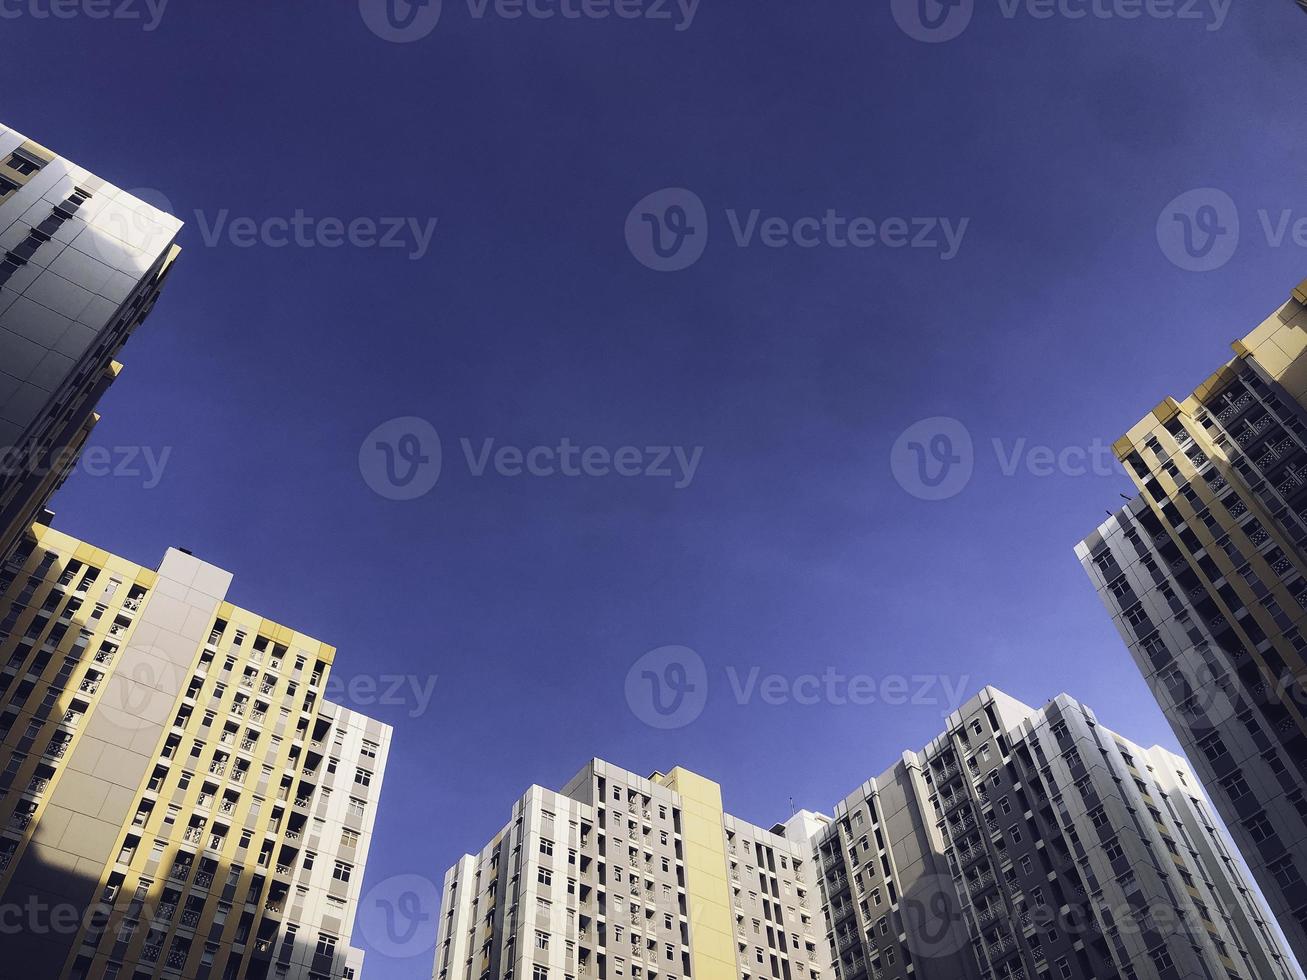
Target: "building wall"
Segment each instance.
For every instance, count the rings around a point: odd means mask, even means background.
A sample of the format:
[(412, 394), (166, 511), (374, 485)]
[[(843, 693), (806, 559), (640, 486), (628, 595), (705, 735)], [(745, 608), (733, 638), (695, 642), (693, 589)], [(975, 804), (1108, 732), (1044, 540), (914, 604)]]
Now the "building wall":
[(528, 977), (538, 980), (653, 980), (699, 976), (826, 980), (830, 965), (810, 906), (806, 845), (724, 814), (718, 785), (682, 768), (644, 778), (595, 759), (558, 793), (534, 786), (515, 806), (513, 819), (478, 856), (465, 856), (445, 876), (434, 976), (439, 980)]
[(152, 309), (178, 251), (174, 243), (182, 223), (11, 130), (0, 125), (0, 453), (0, 558), (15, 545), (69, 472), (95, 420), (94, 406), (120, 369), (113, 361), (127, 339)]
[(828, 827), (812, 837), (839, 980), (903, 978), (1030, 977), (1083, 978), (1125, 976), (1144, 978), (1233, 976), (1286, 979), (1292, 976), (1239, 869), (1210, 825), (1198, 816), (1197, 782), (1182, 759), (1158, 749), (1145, 751), (1101, 727), (1088, 709), (1063, 696), (1038, 711), (988, 688), (950, 718), (946, 732), (843, 800)]
[(1159, 748), (1145, 750), (1103, 727), (1088, 708), (1063, 695), (1037, 710), (989, 688), (948, 718), (945, 732), (851, 792), (829, 817), (803, 810), (767, 831), (723, 812), (718, 784), (680, 768), (644, 779), (596, 759), (557, 793), (533, 786), (514, 808), (513, 818), (478, 856), (465, 856), (445, 876), (434, 976), (436, 980), (664, 980), (668, 977), (734, 976), (744, 980), (1016, 980), (1020, 978), (1169, 980), (1228, 977), (1250, 980), (1294, 980), (1292, 964), (1268, 922), (1267, 912), (1219, 829), (1186, 761)]
[(1307, 311), (1307, 284), (1235, 347), (1236, 356), (1182, 401), (1166, 399), (1117, 443), (1116, 450), (1141, 493), (1077, 546), (1077, 554), (1247, 860), (1300, 962), (1307, 960), (1307, 865), (1307, 676), (1303, 619), (1307, 614)]
[(171, 549), (157, 571), (142, 568), (39, 525), (0, 576), (0, 723), (6, 767), (0, 789), (0, 899), (9, 907), (37, 907), (43, 919), (19, 939), (32, 975), (86, 979), (166, 974), (188, 978), (345, 977), (360, 968), (361, 954), (349, 945), (389, 744), (388, 727), (321, 699), (336, 651), (328, 645), (225, 602), (231, 574)]

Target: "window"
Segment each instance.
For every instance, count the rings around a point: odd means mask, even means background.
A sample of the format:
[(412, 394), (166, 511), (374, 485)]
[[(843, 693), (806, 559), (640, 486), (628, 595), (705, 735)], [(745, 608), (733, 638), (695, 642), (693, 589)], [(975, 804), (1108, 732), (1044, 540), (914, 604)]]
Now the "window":
[(538, 930), (535, 933), (535, 947), (540, 950), (548, 950), (550, 937), (546, 932)]
[(1289, 888), (1302, 882), (1301, 875), (1290, 856), (1268, 864), (1268, 869), (1282, 887)]
[(554, 851), (554, 846), (553, 841), (543, 838), (541, 838), (539, 848), (541, 854), (548, 855), (553, 855)]
[(360, 839), (359, 833), (347, 829), (342, 831), (341, 842), (341, 847), (357, 847)]
[(19, 153), (16, 152), (11, 155), (6, 164), (10, 169), (22, 175), (26, 176), (31, 174), (41, 168), (41, 164)]
[(537, 879), (539, 883), (547, 886), (552, 884), (552, 870), (544, 867), (538, 868)]
[(1221, 786), (1226, 792), (1231, 800), (1236, 800), (1248, 795), (1251, 791), (1246, 781), (1241, 773), (1237, 771), (1220, 781)]
[(352, 872), (352, 866), (344, 862), (336, 861), (334, 866), (333, 875), (333, 879), (345, 882), (349, 882)]
[(379, 744), (364, 740), (360, 752), (360, 758), (375, 759)]
[(317, 955), (322, 956), (334, 956), (337, 942), (337, 938), (321, 932), (318, 937), (316, 948)]
[(354, 780), (356, 784), (366, 787), (371, 785), (372, 772), (360, 767), (356, 769)]
[(1274, 830), (1266, 818), (1264, 813), (1259, 813), (1242, 821), (1243, 825), (1247, 830), (1255, 843), (1262, 843), (1274, 835)]
[(538, 964), (533, 964), (532, 980), (548, 980), (548, 967)]

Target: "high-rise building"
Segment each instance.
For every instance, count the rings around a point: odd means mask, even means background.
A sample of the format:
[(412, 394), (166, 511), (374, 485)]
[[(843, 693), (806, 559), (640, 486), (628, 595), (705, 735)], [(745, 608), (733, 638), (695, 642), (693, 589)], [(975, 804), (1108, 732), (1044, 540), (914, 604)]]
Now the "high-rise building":
[(1088, 709), (1064, 696), (1037, 711), (988, 688), (948, 719), (947, 731), (847, 797), (830, 817), (804, 810), (766, 831), (723, 813), (719, 785), (681, 769), (645, 779), (595, 760), (557, 794), (535, 786), (516, 804), (512, 820), (478, 856), (465, 856), (445, 877), (434, 980), (903, 980), (949, 980), (1234, 977), (1250, 980), (1290, 980), (1294, 975), (1261, 907), (1226, 845), (1184, 760), (1160, 749), (1143, 750), (1102, 727)]
[(16, 544), (70, 472), (97, 418), (94, 407), (121, 369), (113, 359), (153, 307), (179, 249), (174, 243), (182, 223), (0, 124), (0, 558)]
[(1307, 660), (1307, 388), (1307, 284), (1301, 284), (1287, 302), (1233, 347), (1236, 355), (1183, 400), (1166, 399), (1116, 443), (1115, 450), (1140, 492), (1076, 547), (1077, 554), (1251, 868), (1300, 963), (1307, 962)]
[(1062, 695), (1038, 711), (988, 687), (949, 718), (946, 730), (919, 752), (907, 752), (893, 768), (863, 785), (838, 805), (830, 824), (812, 838), (838, 980), (944, 980), (1140, 978), (1215, 977), (1286, 980), (1294, 975), (1241, 868), (1231, 855), (1185, 760), (1159, 748), (1144, 750), (1102, 726), (1088, 708)]
[(682, 977), (830, 980), (830, 965), (807, 845), (725, 814), (718, 784), (682, 768), (644, 778), (594, 759), (559, 792), (533, 786), (513, 807), (512, 819), (477, 856), (466, 855), (445, 875), (435, 969), (436, 980), (597, 980), (678, 980)]
[(0, 569), (0, 903), (6, 911), (5, 963), (22, 965), (21, 976), (75, 980), (146, 978), (338, 980), (359, 975), (362, 954), (349, 946), (391, 735), (389, 727), (323, 699), (334, 648), (225, 601), (233, 575), (178, 550), (169, 550), (157, 570), (145, 568), (36, 524)]

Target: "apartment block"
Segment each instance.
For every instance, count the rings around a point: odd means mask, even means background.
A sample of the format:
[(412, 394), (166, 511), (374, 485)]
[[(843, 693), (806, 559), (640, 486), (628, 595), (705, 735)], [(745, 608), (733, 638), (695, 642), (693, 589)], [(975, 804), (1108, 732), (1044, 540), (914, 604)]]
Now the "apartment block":
[(479, 855), (466, 855), (445, 875), (434, 980), (801, 980), (1068, 980), (1293, 979), (1296, 974), (1185, 760), (1159, 748), (1145, 750), (1103, 727), (1088, 708), (1063, 695), (1037, 710), (988, 688), (947, 719), (947, 729), (919, 752), (905, 752), (892, 768), (849, 793), (830, 816), (805, 810), (765, 830), (724, 813), (719, 785), (683, 769), (642, 777), (595, 760), (558, 793), (534, 786), (515, 804), (511, 820)]
[(335, 648), (225, 601), (233, 575), (179, 550), (169, 550), (157, 570), (140, 566), (37, 524), (0, 568), (0, 902), (24, 927), (4, 937), (5, 962), (22, 965), (22, 976), (73, 980), (358, 978), (363, 955), (349, 944), (390, 744), (390, 728), (321, 697), (335, 658)]
[(837, 980), (996, 980), (1085, 980), (1122, 977), (1143, 980), (1228, 977), (1249, 980), (1289, 980), (1294, 974), (1241, 867), (1232, 856), (1185, 760), (1160, 748), (1142, 749), (1100, 725), (1091, 710), (1063, 695), (1037, 711), (989, 687), (948, 718), (947, 729), (920, 752), (908, 752), (889, 770), (859, 787), (836, 807), (832, 820), (811, 838)]
[(1182, 401), (1167, 397), (1113, 447), (1140, 492), (1077, 546), (1076, 553), (1251, 868), (1300, 963), (1307, 963), (1307, 659), (1307, 334), (1307, 285), (1305, 281), (1280, 308), (1234, 346), (1235, 355)]
[(12, 549), (70, 472), (97, 419), (95, 407), (122, 367), (114, 360), (130, 336), (152, 310), (178, 252), (175, 241), (182, 223), (0, 124), (0, 558)]
[(466, 855), (445, 875), (435, 969), (436, 980), (664, 980), (685, 977), (790, 980), (830, 980), (830, 965), (819, 911), (812, 897), (810, 853), (805, 843), (746, 823), (723, 812), (719, 785), (684, 768), (642, 777), (595, 759), (559, 792), (533, 786), (513, 807), (512, 819), (478, 855)]

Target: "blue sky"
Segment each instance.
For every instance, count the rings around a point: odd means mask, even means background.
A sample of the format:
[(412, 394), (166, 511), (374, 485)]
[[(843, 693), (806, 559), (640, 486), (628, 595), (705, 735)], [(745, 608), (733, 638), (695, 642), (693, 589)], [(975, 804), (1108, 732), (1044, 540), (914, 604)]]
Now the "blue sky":
[[(1165, 395), (1186, 393), (1307, 274), (1300, 45), (1306, 22), (1292, 3), (1134, 7), (1104, 0), (1085, 18), (1077, 4), (983, 0), (945, 12), (934, 34), (909, 3), (707, 1), (660, 18), (537, 17), (447, 0), (430, 34), (387, 40), (385, 10), (366, 2), (147, 6), (134, 0), (115, 18), (44, 19), (40, 0), (22, 0), (4, 20), (4, 122), (184, 218), (184, 255), (154, 316), (131, 342), (93, 442), (131, 470), (115, 446), (168, 454), (161, 476), (77, 474), (56, 500), (60, 528), (147, 565), (174, 544), (235, 572), (234, 600), (335, 644), (345, 698), (397, 727), (366, 889), (411, 872), (437, 880), (462, 852), (479, 849), (530, 783), (558, 786), (592, 755), (641, 771), (681, 764), (723, 781), (728, 808), (759, 824), (787, 817), (790, 803), (821, 809), (937, 732), (951, 692), (992, 684), (1037, 705), (1065, 690), (1135, 741), (1175, 743), (1071, 552), (1129, 485), (1094, 455)], [(387, 941), (371, 919), (369, 980), (429, 977), (431, 950)], [(651, 707), (644, 669), (668, 683), (674, 660), (697, 687), (675, 728)], [(964, 461), (942, 499), (913, 476), (918, 454)], [(859, 676), (859, 705), (807, 675)], [(380, 441), (400, 473), (424, 456), (418, 484), (391, 481)], [(562, 439), (577, 447), (566, 475)]]

